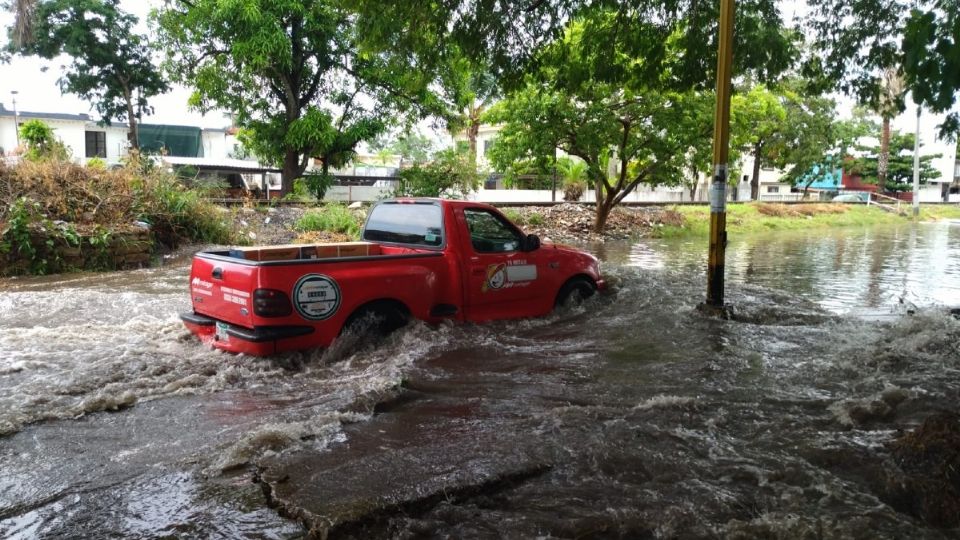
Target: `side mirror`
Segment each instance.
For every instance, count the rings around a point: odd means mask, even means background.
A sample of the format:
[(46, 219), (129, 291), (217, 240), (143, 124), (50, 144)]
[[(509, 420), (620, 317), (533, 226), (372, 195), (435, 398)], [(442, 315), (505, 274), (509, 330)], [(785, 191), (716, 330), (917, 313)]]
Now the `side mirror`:
[(534, 251), (540, 248), (541, 242), (538, 236), (534, 234), (529, 234), (523, 238), (521, 251), (525, 252), (529, 252)]

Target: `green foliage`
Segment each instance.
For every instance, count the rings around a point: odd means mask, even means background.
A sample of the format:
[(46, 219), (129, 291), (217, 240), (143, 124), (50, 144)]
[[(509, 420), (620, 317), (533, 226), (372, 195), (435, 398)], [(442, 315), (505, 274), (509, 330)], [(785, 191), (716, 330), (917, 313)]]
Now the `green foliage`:
[(433, 161), (424, 165), (417, 165), (401, 171), (399, 180), (394, 195), (397, 196), (462, 198), (479, 187), (481, 178), (468, 154), (449, 149), (436, 153)]
[(540, 226), (544, 224), (545, 220), (544, 216), (538, 213), (534, 212), (529, 215), (526, 221), (526, 223), (532, 226)]
[[(711, 88), (716, 68), (716, 41), (719, 3), (694, 0), (550, 0), (525, 1), (497, 0), (478, 2), (471, 0), (453, 0), (442, 2), (384, 2), (377, 0), (354, 0), (350, 5), (359, 12), (358, 23), (364, 41), (381, 46), (388, 45), (416, 58), (419, 69), (429, 72), (448, 61), (453, 47), (466, 58), (483, 60), (508, 91), (525, 86), (524, 75), (539, 63), (541, 50), (561, 35), (570, 21), (581, 19), (597, 22), (589, 32), (599, 39), (590, 39), (579, 61), (588, 58), (592, 67), (579, 73), (604, 84), (622, 81), (633, 87), (637, 81), (659, 81), (669, 83), (674, 90)], [(796, 55), (794, 37), (784, 33), (777, 2), (773, 0), (756, 0), (737, 4), (737, 30), (734, 35), (735, 74), (755, 73), (761, 80), (773, 79), (789, 67)], [(672, 50), (664, 45), (670, 36), (677, 46)], [(605, 20), (596, 16), (598, 12), (614, 14)]]
[(239, 3), (234, 0), (198, 0), (169, 3), (158, 15), (163, 49), (167, 52), (167, 64), (178, 80), (194, 87), (190, 105), (201, 110), (222, 109), (235, 113), (237, 124), (245, 128), (243, 145), (265, 162), (282, 167), (283, 191), (289, 192), (295, 179), (301, 176), (311, 157), (318, 157), (324, 171), (350, 162), (360, 141), (371, 140), (385, 132), (397, 115), (412, 109), (422, 114), (440, 109), (429, 88), (431, 78), (415, 66), (413, 57), (388, 44), (377, 45), (366, 39), (349, 4), (333, 0), (254, 0)]
[(960, 114), (953, 110), (960, 87), (960, 4), (954, 0), (866, 0), (854, 2), (847, 0), (808, 0), (808, 13), (804, 24), (815, 39), (803, 69), (808, 75), (820, 78), (825, 89), (833, 89), (835, 84), (873, 110), (881, 111), (892, 104), (884, 103), (885, 76), (890, 72), (903, 76), (905, 84), (902, 91), (892, 95), (894, 112), (902, 111), (904, 97), (908, 91), (923, 107), (938, 113), (950, 112), (941, 128), (941, 135), (956, 137), (960, 132)]
[(518, 210), (514, 208), (501, 208), (501, 213), (509, 220), (513, 223), (519, 225), (524, 225), (524, 217), (522, 213)]
[(552, 167), (556, 148), (585, 162), (587, 178), (597, 191), (595, 230), (602, 231), (611, 208), (619, 203), (639, 185), (680, 185), (690, 167), (691, 148), (708, 147), (712, 124), (707, 116), (709, 99), (699, 92), (672, 90), (678, 84), (669, 77), (668, 60), (682, 58), (681, 42), (682, 32), (677, 28), (665, 42), (660, 33), (663, 29), (656, 20), (641, 13), (631, 13), (628, 19), (635, 37), (652, 48), (655, 34), (662, 63), (654, 64), (665, 71), (654, 74), (634, 43), (621, 43), (614, 34), (624, 22), (620, 18), (623, 14), (612, 10), (596, 12), (569, 25), (562, 39), (545, 48), (538, 58), (539, 70), (527, 78), (527, 84), (491, 109), (486, 121), (504, 124), (490, 157), (498, 170), (507, 170), (519, 162), (531, 162), (545, 168)]
[(156, 239), (166, 246), (175, 247), (185, 240), (223, 244), (230, 243), (234, 238), (232, 230), (215, 207), (205, 202), (203, 193), (197, 190), (188, 189), (174, 177), (160, 172), (140, 178), (134, 178), (132, 182), (133, 192), (136, 201), (134, 209), (139, 220), (149, 224)]
[[(904, 218), (876, 207), (820, 204), (804, 206), (813, 206), (824, 209), (822, 213), (775, 215), (764, 214), (759, 210), (765, 205), (754, 203), (740, 203), (727, 205), (727, 228), (731, 237), (749, 234), (761, 234), (773, 231), (795, 230), (804, 231), (842, 227), (863, 227), (883, 224), (904, 223)], [(708, 238), (710, 228), (710, 209), (706, 206), (685, 205), (669, 208), (683, 216), (683, 226), (667, 225), (656, 230), (658, 236), (668, 238)], [(844, 206), (843, 212), (838, 212), (830, 206)], [(794, 204), (787, 207), (794, 208)]]
[(92, 104), (101, 115), (103, 123), (109, 124), (112, 119), (127, 120), (130, 125), (129, 139), (133, 148), (137, 148), (136, 123), (142, 114), (153, 112), (148, 103), (149, 98), (168, 90), (168, 85), (152, 61), (145, 37), (135, 33), (137, 18), (120, 10), (116, 0), (39, 0), (36, 4), (33, 22), (33, 40), (23, 43), (15, 52), (53, 60), (64, 53), (72, 58), (72, 64), (66, 68), (59, 82), (62, 92), (71, 93)]
[(330, 186), (333, 185), (334, 178), (332, 175), (321, 173), (307, 174), (302, 178), (304, 186), (313, 197), (317, 200), (322, 200)]
[(21, 196), (8, 207), (6, 212), (6, 225), (0, 233), (0, 253), (13, 255), (26, 263), (26, 271), (31, 274), (42, 275), (61, 269), (61, 259), (59, 253), (55, 248), (59, 243), (68, 246), (80, 246), (80, 237), (71, 225), (56, 225), (42, 213), (42, 205), (26, 196)]
[(107, 169), (107, 162), (103, 158), (97, 157), (88, 158), (86, 163), (86, 167), (92, 169), (103, 171)]
[[(914, 135), (894, 132), (891, 137), (887, 176), (883, 189), (887, 191), (912, 191)], [(848, 170), (851, 174), (860, 175), (865, 182), (876, 184), (879, 180), (878, 170), (880, 147), (876, 146), (858, 146), (860, 152), (865, 152), (864, 156), (852, 160), (848, 165)], [(920, 155), (920, 183), (925, 185), (928, 181), (940, 178), (940, 172), (932, 166), (932, 160), (941, 156), (937, 155)]]
[(35, 161), (51, 159), (56, 160), (64, 160), (69, 158), (69, 152), (65, 145), (57, 138), (52, 128), (40, 120), (32, 119), (24, 122), (19, 129), (20, 138), (27, 147), (24, 158)]
[(557, 159), (556, 167), (559, 174), (561, 175), (565, 201), (579, 201), (583, 194), (587, 188), (587, 176), (588, 168), (586, 164), (583, 160), (566, 157), (562, 157)]
[(345, 205), (336, 203), (329, 203), (319, 209), (307, 211), (295, 224), (294, 228), (300, 231), (322, 231), (346, 234), (354, 237), (358, 235), (360, 226), (356, 218)]
[(421, 164), (427, 161), (433, 151), (433, 142), (429, 137), (425, 136), (417, 130), (406, 130), (393, 139), (385, 136), (378, 137), (370, 143), (370, 149), (379, 154), (385, 157), (391, 154), (399, 155), (403, 163)]

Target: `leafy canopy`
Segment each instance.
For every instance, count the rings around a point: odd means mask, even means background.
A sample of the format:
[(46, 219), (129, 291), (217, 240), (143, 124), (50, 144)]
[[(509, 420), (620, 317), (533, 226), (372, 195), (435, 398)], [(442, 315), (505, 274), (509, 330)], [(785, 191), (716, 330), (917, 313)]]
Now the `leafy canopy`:
[(424, 115), (443, 110), (443, 106), (428, 87), (432, 76), (412, 66), (410, 57), (397, 50), (367, 46), (350, 3), (333, 0), (180, 0), (158, 14), (168, 55), (166, 63), (178, 79), (194, 87), (191, 105), (201, 110), (218, 108), (233, 112), (239, 125), (249, 130), (248, 147), (263, 160), (283, 167), (284, 191), (291, 189), (293, 179), (302, 174), (312, 156), (320, 159), (324, 170), (345, 165), (354, 157), (358, 143), (384, 133), (397, 115), (410, 110)]
[(32, 40), (23, 42), (14, 52), (52, 59), (64, 53), (73, 59), (59, 82), (62, 92), (74, 94), (92, 103), (106, 125), (115, 119), (128, 121), (131, 125), (130, 142), (136, 148), (136, 120), (146, 113), (153, 112), (147, 100), (168, 90), (168, 84), (152, 61), (146, 38), (133, 30), (139, 19), (119, 9), (119, 0), (41, 0), (33, 10)]
[[(829, 89), (838, 84), (841, 90), (858, 98), (861, 103), (879, 111), (888, 106), (884, 101), (884, 76), (891, 72), (904, 77), (905, 87), (894, 98), (895, 111), (901, 113), (906, 90), (925, 108), (938, 113), (948, 112), (954, 109), (960, 88), (960, 2), (953, 0), (808, 0), (810, 15), (805, 18), (805, 26), (815, 37), (810, 57), (804, 62), (807, 75), (821, 78), (823, 87)], [(941, 126), (941, 136), (957, 136), (960, 132), (960, 113), (953, 110)]]

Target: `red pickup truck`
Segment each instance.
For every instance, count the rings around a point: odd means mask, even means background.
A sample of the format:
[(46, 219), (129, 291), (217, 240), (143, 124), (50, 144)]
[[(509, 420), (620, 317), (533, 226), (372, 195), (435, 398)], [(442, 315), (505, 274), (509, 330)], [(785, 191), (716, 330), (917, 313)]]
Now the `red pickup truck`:
[(434, 323), (447, 319), (477, 322), (502, 319), (543, 316), (570, 298), (585, 297), (604, 287), (595, 256), (541, 241), (536, 235), (526, 235), (493, 207), (481, 203), (431, 199), (397, 199), (380, 202), (371, 209), (361, 235), (363, 241), (337, 244), (272, 246), (201, 252), (193, 258), (190, 280), (193, 311), (180, 315), (186, 326), (204, 342), (230, 352), (260, 355), (330, 345), (343, 331), (372, 320), (380, 331), (388, 331), (404, 325), (411, 317)]

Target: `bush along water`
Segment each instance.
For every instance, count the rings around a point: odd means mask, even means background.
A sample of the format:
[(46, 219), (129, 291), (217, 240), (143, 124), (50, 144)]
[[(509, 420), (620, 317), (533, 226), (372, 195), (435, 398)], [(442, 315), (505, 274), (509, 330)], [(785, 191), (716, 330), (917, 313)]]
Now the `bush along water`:
[(17, 165), (11, 166), (0, 163), (0, 275), (43, 274), (82, 269), (110, 269), (144, 265), (160, 249), (173, 248), (185, 242), (230, 243), (234, 241), (232, 231), (222, 209), (204, 202), (202, 191), (186, 188), (174, 175), (155, 169), (147, 171), (133, 163), (123, 168), (112, 170), (99, 166), (86, 167), (58, 159), (28, 159)]

